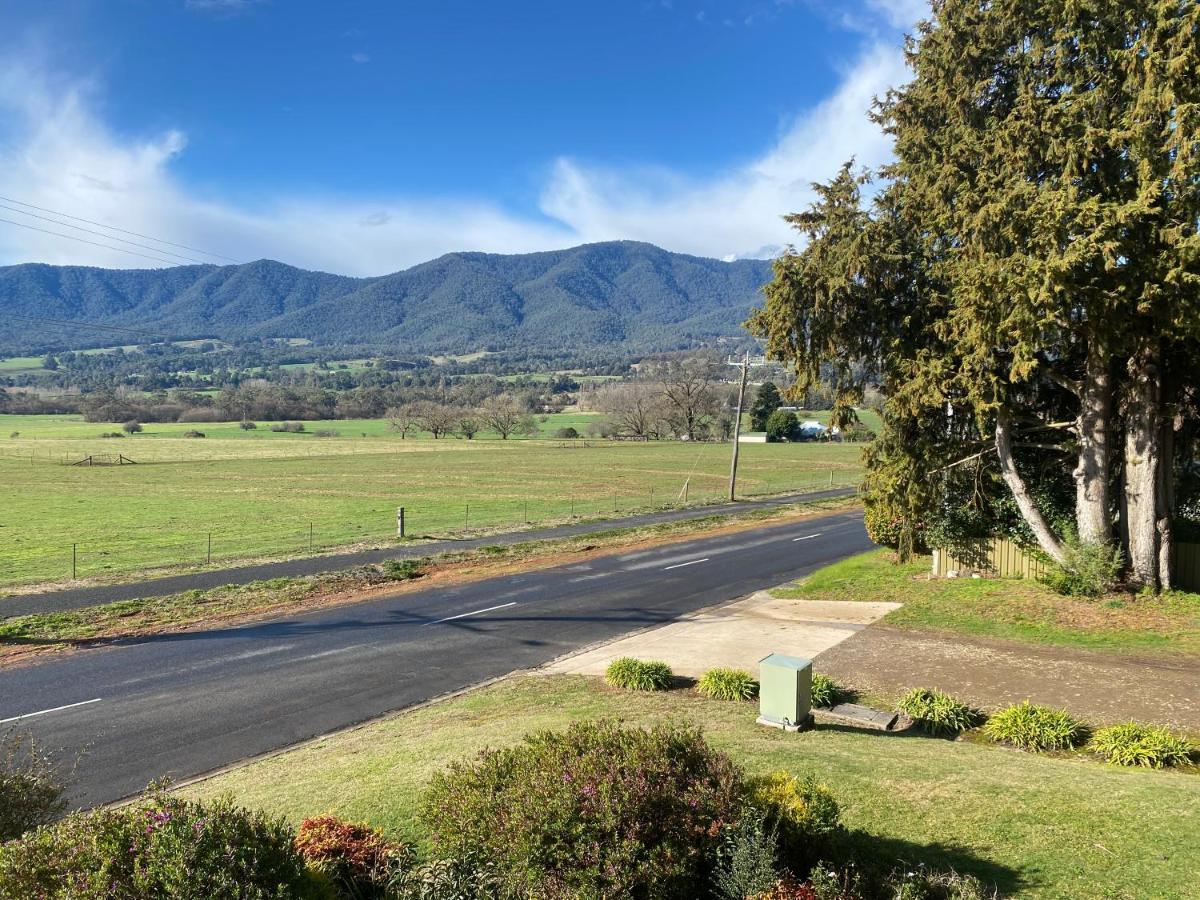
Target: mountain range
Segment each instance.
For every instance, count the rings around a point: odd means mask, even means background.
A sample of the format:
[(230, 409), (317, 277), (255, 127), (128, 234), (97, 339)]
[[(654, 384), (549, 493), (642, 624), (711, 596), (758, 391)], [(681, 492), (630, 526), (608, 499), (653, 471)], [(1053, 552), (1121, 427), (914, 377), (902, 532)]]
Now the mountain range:
[(384, 347), (403, 353), (461, 353), (475, 350), (601, 348), (641, 351), (677, 349), (741, 334), (741, 324), (761, 298), (760, 289), (772, 277), (769, 260), (723, 261), (670, 252), (646, 243), (623, 241), (588, 244), (564, 250), (508, 255), (471, 252), (451, 253), (393, 274), (365, 279), (304, 270), (269, 260), (226, 266), (182, 266), (162, 269), (130, 270), (25, 264), (0, 268), (0, 353), (10, 355), (56, 349), (140, 342), (135, 335), (95, 327), (139, 329), (175, 339), (214, 338), (234, 341), (258, 338), (305, 338), (320, 344)]

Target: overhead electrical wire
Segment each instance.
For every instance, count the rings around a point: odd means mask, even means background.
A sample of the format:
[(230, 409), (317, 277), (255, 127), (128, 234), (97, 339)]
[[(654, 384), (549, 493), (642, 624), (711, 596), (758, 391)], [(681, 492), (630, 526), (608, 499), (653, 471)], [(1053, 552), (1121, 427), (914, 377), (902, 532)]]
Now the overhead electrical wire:
[(241, 264), (239, 260), (220, 254), (194, 247), (160, 239), (152, 236), (118, 227), (51, 209), (42, 207), (0, 195), (0, 200), (17, 205), (81, 222), (124, 234), (148, 240), (231, 262)]
[(70, 228), (110, 240), (149, 250), (160, 254), (203, 265), (213, 265), (210, 262), (149, 245), (139, 243), (76, 225), (28, 212), (0, 203), (0, 208), (22, 215)]
[(15, 314), (7, 314), (7, 317), (49, 325), (65, 327), (80, 327), (103, 331), (124, 333), (168, 339), (170, 336), (162, 333), (139, 329), (73, 320)]
[(0, 223), (5, 223), (51, 235), (57, 236), (98, 247), (140, 257), (173, 266), (179, 265), (178, 261), (159, 256), (151, 256), (147, 254), (101, 243), (72, 235), (54, 231), (5, 218), (0, 218)]

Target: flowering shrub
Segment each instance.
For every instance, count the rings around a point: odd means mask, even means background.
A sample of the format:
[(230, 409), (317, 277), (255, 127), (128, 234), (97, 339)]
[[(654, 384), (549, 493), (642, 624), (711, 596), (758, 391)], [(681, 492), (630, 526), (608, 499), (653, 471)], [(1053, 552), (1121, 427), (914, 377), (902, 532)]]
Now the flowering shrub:
[(282, 821), (232, 806), (227, 800), (205, 805), (153, 791), (140, 803), (119, 809), (104, 809), (71, 815), (57, 824), (32, 831), (19, 840), (0, 846), (0, 897), (57, 900), (116, 898), (123, 900), (206, 900), (217, 897), (233, 900), (288, 900), (320, 897), (299, 853), (293, 848), (291, 831)]
[(402, 843), (392, 841), (368, 825), (345, 822), (330, 815), (304, 819), (293, 844), (312, 869), (324, 876), (344, 894), (354, 898), (386, 898), (389, 892), (398, 888), (413, 867), (414, 855), (411, 849)]
[(736, 767), (726, 756), (710, 748), (696, 729), (663, 726), (647, 729), (623, 728), (611, 721), (577, 723), (564, 732), (536, 732), (514, 747), (483, 752), (474, 762), (457, 764), (433, 778), (421, 811), (436, 851), (450, 859), (470, 850), (501, 874), (511, 891), (519, 895), (611, 898), (641, 896), (692, 898), (701, 895), (723, 825), (736, 819), (742, 787)]
[(778, 880), (767, 890), (754, 895), (750, 900), (819, 900), (818, 895), (811, 885), (799, 882), (789, 877), (785, 877)]
[(828, 846), (828, 839), (840, 829), (840, 809), (830, 790), (810, 775), (799, 779), (784, 771), (777, 771), (768, 775), (752, 778), (747, 781), (746, 801), (752, 806), (765, 812), (771, 826), (777, 834), (782, 862), (798, 871), (811, 865)]

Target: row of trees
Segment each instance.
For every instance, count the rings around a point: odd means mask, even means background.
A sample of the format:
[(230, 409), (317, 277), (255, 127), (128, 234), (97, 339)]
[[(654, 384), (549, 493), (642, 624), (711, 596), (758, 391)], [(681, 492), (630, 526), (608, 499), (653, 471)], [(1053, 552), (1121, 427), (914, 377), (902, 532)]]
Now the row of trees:
[(894, 141), (894, 162), (876, 173), (856, 173), (848, 163), (808, 211), (787, 218), (802, 233), (805, 246), (778, 259), (765, 306), (749, 322), (773, 356), (795, 365), (799, 391), (832, 370), (837, 408), (852, 407), (870, 379), (883, 387), (885, 432), (869, 453), (868, 514), (888, 526), (905, 549), (934, 534), (1013, 527), (1067, 568), (1081, 547), (1121, 549), (1132, 586), (1156, 589), (1171, 584), (1171, 547), (1182, 503), (1196, 493), (1200, 325), (1200, 5), (1188, 0), (1112, 0), (1106, 3), (934, 0), (933, 15), (906, 47), (913, 81), (877, 102), (875, 117)]
[(636, 378), (603, 386), (588, 400), (595, 410), (605, 414), (611, 433), (617, 436), (650, 439), (676, 438), (690, 440), (720, 439), (728, 440), (734, 429), (737, 388), (721, 380), (726, 373), (720, 357), (710, 353), (668, 355), (648, 360), (640, 364)]
[(533, 435), (539, 431), (536, 417), (513, 395), (498, 395), (489, 398), (479, 406), (429, 400), (411, 402), (387, 409), (386, 416), (390, 428), (400, 434), (402, 439), (413, 433), (427, 430), (435, 440), (456, 433), (469, 440), (485, 429), (499, 434), (503, 440), (515, 435)]

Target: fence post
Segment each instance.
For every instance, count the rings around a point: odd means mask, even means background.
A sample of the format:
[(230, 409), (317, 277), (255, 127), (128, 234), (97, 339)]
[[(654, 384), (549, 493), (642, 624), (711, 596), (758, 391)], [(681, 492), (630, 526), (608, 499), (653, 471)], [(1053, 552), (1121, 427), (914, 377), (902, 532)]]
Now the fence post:
[(309, 548), (309, 552), (312, 553), (314, 540), (313, 539), (313, 533), (314, 527), (312, 522), (310, 520), (309, 527)]
[(832, 488), (834, 484), (834, 480), (835, 470), (831, 469), (830, 472), (829, 483), (829, 487)]
[(72, 543), (72, 580), (77, 580), (77, 543)]
[(207, 563), (211, 565), (212, 559), (212, 534), (210, 530), (207, 536)]
[(466, 504), (465, 507), (464, 528), (469, 527), (469, 504)]
[(402, 506), (397, 508), (397, 527), (398, 537), (403, 538), (405, 537), (405, 507)]
[(524, 511), (523, 516), (524, 524), (528, 524), (529, 520), (528, 513), (528, 502), (526, 499), (524, 502)]

